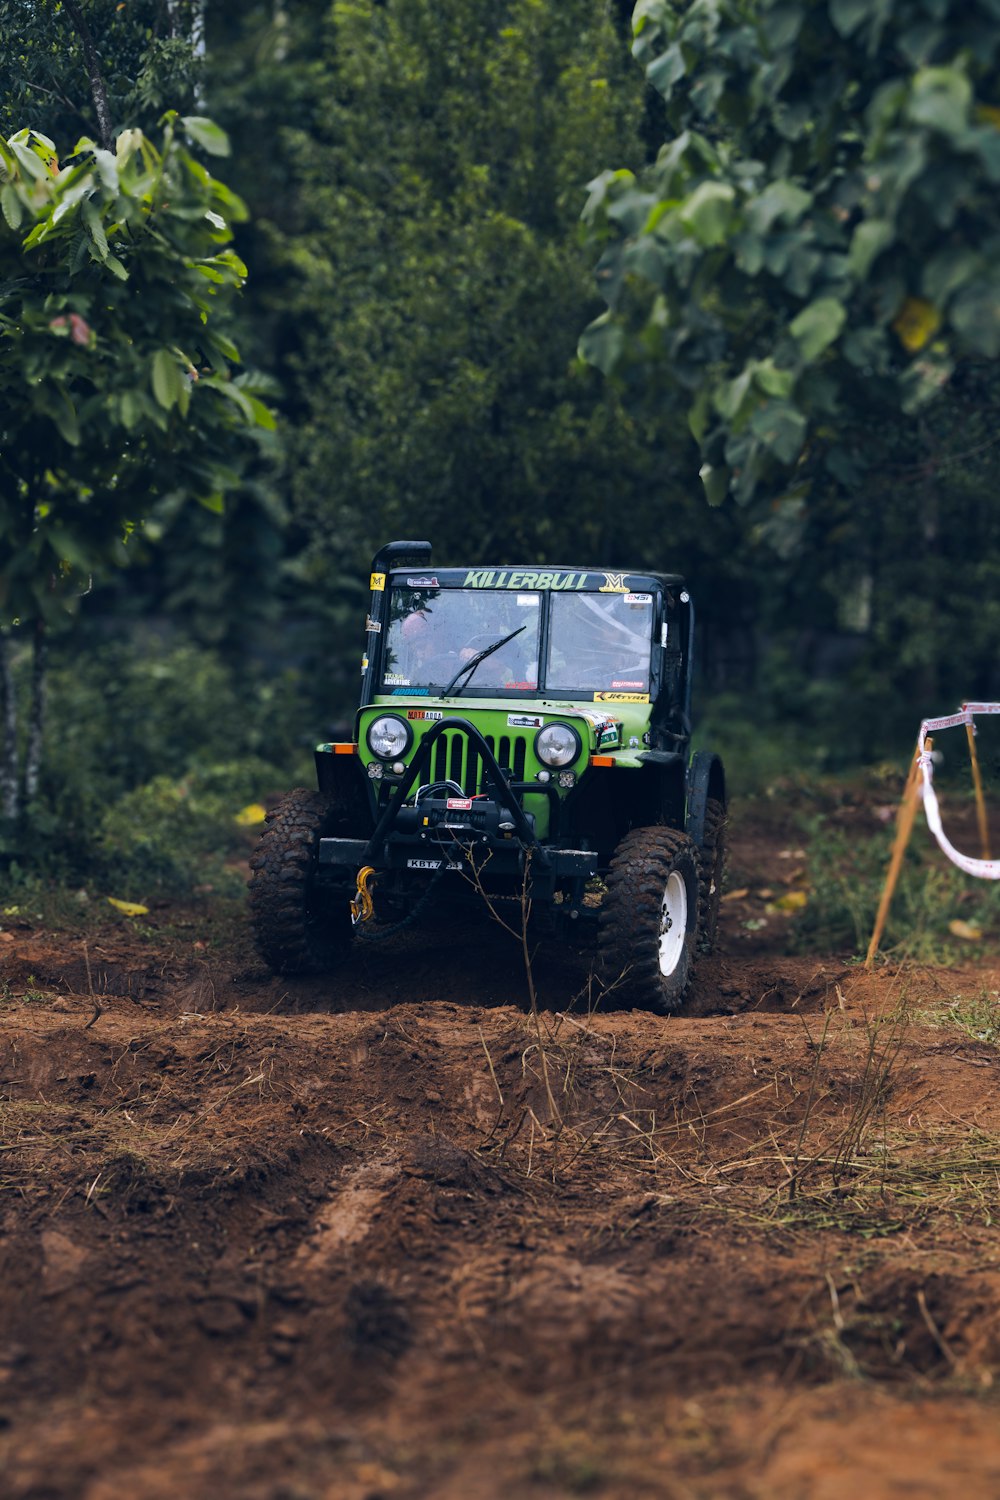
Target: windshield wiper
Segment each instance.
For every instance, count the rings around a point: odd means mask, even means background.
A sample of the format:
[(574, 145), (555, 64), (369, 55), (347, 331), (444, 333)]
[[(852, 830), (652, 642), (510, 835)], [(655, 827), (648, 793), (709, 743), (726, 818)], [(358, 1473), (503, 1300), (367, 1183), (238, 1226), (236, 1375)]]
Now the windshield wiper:
[[(467, 662), (461, 666), (443, 691), (442, 696), (447, 696), (451, 693), (459, 679), (469, 673), (469, 679), (481, 662), (526, 629), (526, 625), (522, 625), (478, 652)], [(467, 680), (456, 692), (457, 697), (468, 684)]]

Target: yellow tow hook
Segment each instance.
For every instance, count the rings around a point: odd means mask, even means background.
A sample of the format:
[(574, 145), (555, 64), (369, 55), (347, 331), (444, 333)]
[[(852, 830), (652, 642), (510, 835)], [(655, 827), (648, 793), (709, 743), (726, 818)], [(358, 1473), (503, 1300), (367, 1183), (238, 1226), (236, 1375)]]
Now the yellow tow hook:
[(374, 914), (373, 896), (369, 886), (376, 873), (374, 867), (367, 866), (362, 868), (358, 873), (356, 894), (351, 901), (351, 913), (352, 925), (370, 920)]

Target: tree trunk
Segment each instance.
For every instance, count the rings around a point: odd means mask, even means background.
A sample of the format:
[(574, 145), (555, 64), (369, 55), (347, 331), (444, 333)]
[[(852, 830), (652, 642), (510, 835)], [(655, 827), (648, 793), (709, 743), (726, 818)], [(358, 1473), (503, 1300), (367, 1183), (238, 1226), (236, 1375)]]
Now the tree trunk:
[(24, 774), (24, 803), (29, 804), (37, 794), (41, 767), (46, 700), (47, 642), (44, 621), (38, 620), (35, 625), (31, 681), (31, 692)]
[(108, 97), (100, 65), (100, 60), (88, 25), (77, 0), (65, 0), (66, 9), (82, 43), (86, 68), (97, 119), (100, 143), (105, 150), (113, 149), (114, 141)]
[(0, 633), (0, 710), (3, 722), (2, 754), (0, 758), (0, 814), (5, 819), (12, 821), (17, 818), (20, 808), (18, 770), (17, 709), (12, 668), (9, 637)]

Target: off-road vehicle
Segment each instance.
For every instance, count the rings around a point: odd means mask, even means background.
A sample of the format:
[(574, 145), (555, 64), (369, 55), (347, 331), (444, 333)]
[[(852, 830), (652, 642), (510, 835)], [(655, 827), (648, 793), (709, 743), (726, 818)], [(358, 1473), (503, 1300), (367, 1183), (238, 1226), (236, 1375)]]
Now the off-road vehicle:
[(698, 951), (712, 947), (724, 857), (725, 787), (721, 761), (703, 750), (689, 758), (693, 605), (680, 576), (596, 570), (589, 566), (435, 568), (427, 541), (397, 541), (384, 546), (373, 559), (359, 707), (353, 740), (316, 748), (318, 791), (294, 790), (272, 810), (251, 863), (250, 900), (256, 942), (268, 964), (282, 973), (326, 971), (349, 949), (359, 916), (390, 924), (403, 921), (434, 894), (449, 901), (530, 897), (531, 914), (577, 941), (596, 927), (599, 973), (611, 1001), (667, 1012), (681, 1005)]

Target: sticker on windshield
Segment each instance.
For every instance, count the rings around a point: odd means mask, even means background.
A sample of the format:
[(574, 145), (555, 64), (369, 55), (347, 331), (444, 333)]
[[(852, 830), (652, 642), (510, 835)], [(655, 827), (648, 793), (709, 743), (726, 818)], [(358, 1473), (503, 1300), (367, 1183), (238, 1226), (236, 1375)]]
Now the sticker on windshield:
[(417, 687), (408, 686), (404, 687), (398, 687), (393, 689), (392, 696), (429, 696), (431, 690), (426, 687)]
[(650, 699), (649, 694), (625, 692), (616, 692), (595, 692), (594, 701), (605, 702), (649, 703)]
[(418, 576), (406, 578), (406, 586), (413, 588), (439, 588), (439, 583), (437, 577), (433, 576)]
[(539, 715), (515, 714), (509, 714), (507, 717), (507, 723), (508, 727), (528, 728), (538, 728), (542, 727), (544, 720), (543, 716)]
[(620, 690), (641, 690), (645, 682), (641, 679), (636, 680), (620, 679), (613, 679), (611, 685), (613, 689)]
[(462, 588), (486, 588), (526, 590), (531, 589), (547, 589), (556, 591), (581, 590), (586, 586), (587, 572), (567, 572), (483, 569), (467, 571)]
[(432, 720), (437, 721), (443, 719), (443, 711), (424, 709), (410, 709), (407, 712), (407, 720)]
[(647, 593), (626, 593), (624, 597), (624, 602), (629, 605), (650, 605), (652, 602), (652, 595)]
[(518, 594), (516, 600), (517, 606), (539, 606), (541, 597), (537, 594)]
[(384, 680), (387, 686), (395, 686), (410, 687), (410, 679), (398, 674), (386, 673)]

